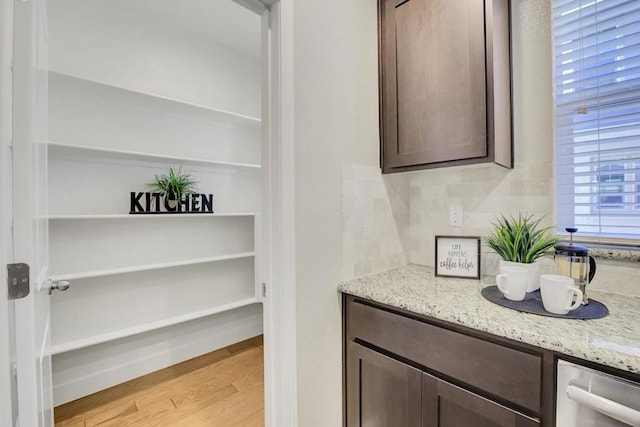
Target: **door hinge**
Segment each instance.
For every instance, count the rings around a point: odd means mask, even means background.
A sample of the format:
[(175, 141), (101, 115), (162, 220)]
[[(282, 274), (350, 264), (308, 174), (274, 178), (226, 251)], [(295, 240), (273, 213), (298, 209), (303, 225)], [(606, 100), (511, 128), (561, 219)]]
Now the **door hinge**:
[(263, 282), (262, 285), (262, 296), (265, 297), (266, 297), (266, 293), (267, 291), (266, 287), (266, 283)]
[(26, 297), (30, 292), (30, 284), (29, 265), (22, 263), (16, 263), (14, 264), (7, 264), (8, 276), (8, 295), (9, 301)]

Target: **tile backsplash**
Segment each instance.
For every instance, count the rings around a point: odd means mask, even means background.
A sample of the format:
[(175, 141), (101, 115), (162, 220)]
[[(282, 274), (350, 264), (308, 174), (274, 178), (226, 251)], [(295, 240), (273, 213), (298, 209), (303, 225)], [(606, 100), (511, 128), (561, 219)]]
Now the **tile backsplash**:
[(596, 275), (587, 290), (591, 289), (628, 295), (640, 296), (640, 263), (631, 261), (617, 261), (600, 258), (596, 258), (597, 266)]
[[(552, 226), (553, 199), (552, 167), (551, 162), (543, 160), (516, 164), (516, 168), (511, 170), (494, 165), (469, 166), (414, 172), (409, 174), (409, 189), (410, 223), (406, 243), (408, 259), (410, 263), (433, 266), (434, 260), (434, 235), (453, 235), (484, 236), (490, 231), (491, 223), (501, 214), (517, 216), (519, 212), (528, 213), (543, 218), (543, 226)], [(497, 268), (497, 257), (487, 252), (483, 245), (482, 258), (482, 272), (492, 274)], [(463, 210), (463, 225), (459, 227), (449, 226), (449, 208), (459, 205)]]
[[(342, 281), (398, 267), (407, 263), (433, 266), (435, 254), (435, 235), (452, 235), (485, 236), (490, 230), (492, 221), (500, 214), (515, 215), (522, 211), (543, 218), (543, 226), (553, 226), (553, 188), (551, 163), (545, 159), (517, 164), (515, 169), (507, 170), (495, 165), (468, 166), (397, 174), (382, 175), (379, 168), (356, 164), (344, 164), (342, 180)], [(598, 270), (590, 289), (640, 296), (640, 263), (598, 258)], [(482, 274), (497, 275), (499, 257), (482, 245)], [(450, 206), (461, 206), (463, 210), (463, 227), (449, 227), (449, 210)], [(552, 256), (540, 259), (542, 273), (555, 273)]]
[(374, 167), (356, 164), (344, 164), (342, 176), (342, 279), (346, 280), (378, 272), (407, 264), (403, 243), (409, 222), (409, 203), (407, 177), (400, 174), (382, 177), (379, 167)]

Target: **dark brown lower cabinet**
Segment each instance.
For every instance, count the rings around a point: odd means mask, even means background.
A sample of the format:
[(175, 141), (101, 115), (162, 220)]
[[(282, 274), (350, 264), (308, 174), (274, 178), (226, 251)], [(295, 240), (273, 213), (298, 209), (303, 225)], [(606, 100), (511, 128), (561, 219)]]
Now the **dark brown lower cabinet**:
[(381, 304), (345, 295), (344, 300), (345, 426), (351, 427), (554, 427), (555, 366), (553, 354), (544, 350), (470, 330)]
[(422, 427), (533, 427), (541, 425), (538, 421), (469, 391), (446, 382), (423, 372), (422, 395), (423, 404), (422, 409)]
[(348, 350), (347, 375), (348, 402), (352, 402), (348, 409), (348, 426), (377, 427), (535, 427), (540, 425), (538, 421), (462, 388), (458, 387), (399, 361), (350, 341)]
[(421, 427), (421, 407), (422, 371), (350, 341), (348, 351), (347, 373), (348, 383), (348, 400), (353, 403), (348, 413), (348, 426), (387, 427)]

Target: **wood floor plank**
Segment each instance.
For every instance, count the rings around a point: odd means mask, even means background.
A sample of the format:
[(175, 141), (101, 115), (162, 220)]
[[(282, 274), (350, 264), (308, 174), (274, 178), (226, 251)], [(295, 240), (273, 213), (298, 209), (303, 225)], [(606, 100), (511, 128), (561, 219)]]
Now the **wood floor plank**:
[(235, 426), (264, 426), (264, 363), (262, 335), (159, 371), (55, 408), (56, 427), (175, 427), (184, 426), (192, 427)]
[(85, 427), (85, 424), (84, 419), (70, 419), (55, 424), (56, 427)]
[(152, 388), (160, 384), (221, 360), (225, 360), (232, 355), (226, 348), (224, 348), (161, 370), (149, 374), (126, 382), (79, 399), (56, 407), (54, 411), (56, 421), (63, 421), (77, 414), (82, 413), (101, 406), (106, 402), (115, 401)]
[(94, 427), (108, 424), (109, 421), (129, 415), (137, 413), (138, 409), (134, 401), (130, 401), (123, 405), (105, 409), (94, 414), (89, 417), (85, 417), (85, 427)]
[(215, 390), (206, 389), (204, 388), (197, 390), (179, 394), (171, 398), (175, 408), (182, 411), (185, 410), (197, 410), (203, 407), (213, 404), (239, 392), (237, 388), (230, 384), (222, 388)]
[(264, 418), (264, 410), (259, 410), (249, 415), (245, 418), (234, 424), (233, 423), (233, 427), (264, 427), (265, 423)]
[(177, 427), (224, 427), (237, 425), (248, 416), (246, 415), (265, 410), (262, 397), (265, 389), (260, 385), (251, 389), (246, 390), (196, 412), (191, 413), (185, 418), (177, 420), (175, 424), (160, 424), (164, 427), (174, 426)]
[[(165, 426), (170, 427), (182, 425), (185, 419), (195, 427), (200, 425), (205, 426), (214, 425), (210, 418), (220, 418), (219, 409), (246, 399), (256, 399), (260, 401), (259, 405), (263, 408), (263, 390), (259, 396), (241, 392), (232, 399), (226, 398), (217, 402), (212, 399), (212, 392), (226, 382), (229, 387), (233, 387), (230, 382), (243, 379), (251, 372), (255, 370), (263, 370), (262, 349), (255, 348), (248, 350), (229, 359), (191, 373), (187, 375), (191, 388), (187, 390), (185, 398), (190, 399), (188, 406), (169, 413), (164, 413), (159, 416), (155, 415), (146, 415), (135, 421), (130, 421), (127, 425), (132, 427), (155, 426), (160, 427)], [(194, 419), (191, 414), (205, 414), (205, 424), (199, 424), (199, 416)], [(213, 407), (213, 415), (209, 413)], [(263, 383), (258, 385), (263, 389)], [(211, 395), (207, 401), (206, 395)], [(223, 414), (223, 418), (227, 416)]]
[(264, 372), (263, 365), (257, 363), (253, 366), (246, 371), (245, 371), (243, 375), (232, 381), (233, 386), (240, 391), (251, 388), (264, 383)]

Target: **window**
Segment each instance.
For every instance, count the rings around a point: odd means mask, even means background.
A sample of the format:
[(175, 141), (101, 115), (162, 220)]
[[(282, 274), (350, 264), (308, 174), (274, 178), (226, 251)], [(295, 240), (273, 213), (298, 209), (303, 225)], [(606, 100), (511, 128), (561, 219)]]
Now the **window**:
[(556, 206), (559, 231), (572, 225), (578, 227), (580, 235), (605, 240), (640, 240), (640, 0), (552, 0), (554, 75), (556, 166)]
[(594, 203), (595, 207), (603, 209), (609, 208), (620, 209), (624, 208), (623, 201), (624, 186), (621, 184), (625, 181), (624, 169), (624, 165), (620, 164), (607, 164), (599, 167), (598, 181), (600, 185), (594, 192), (599, 193), (599, 202)]

